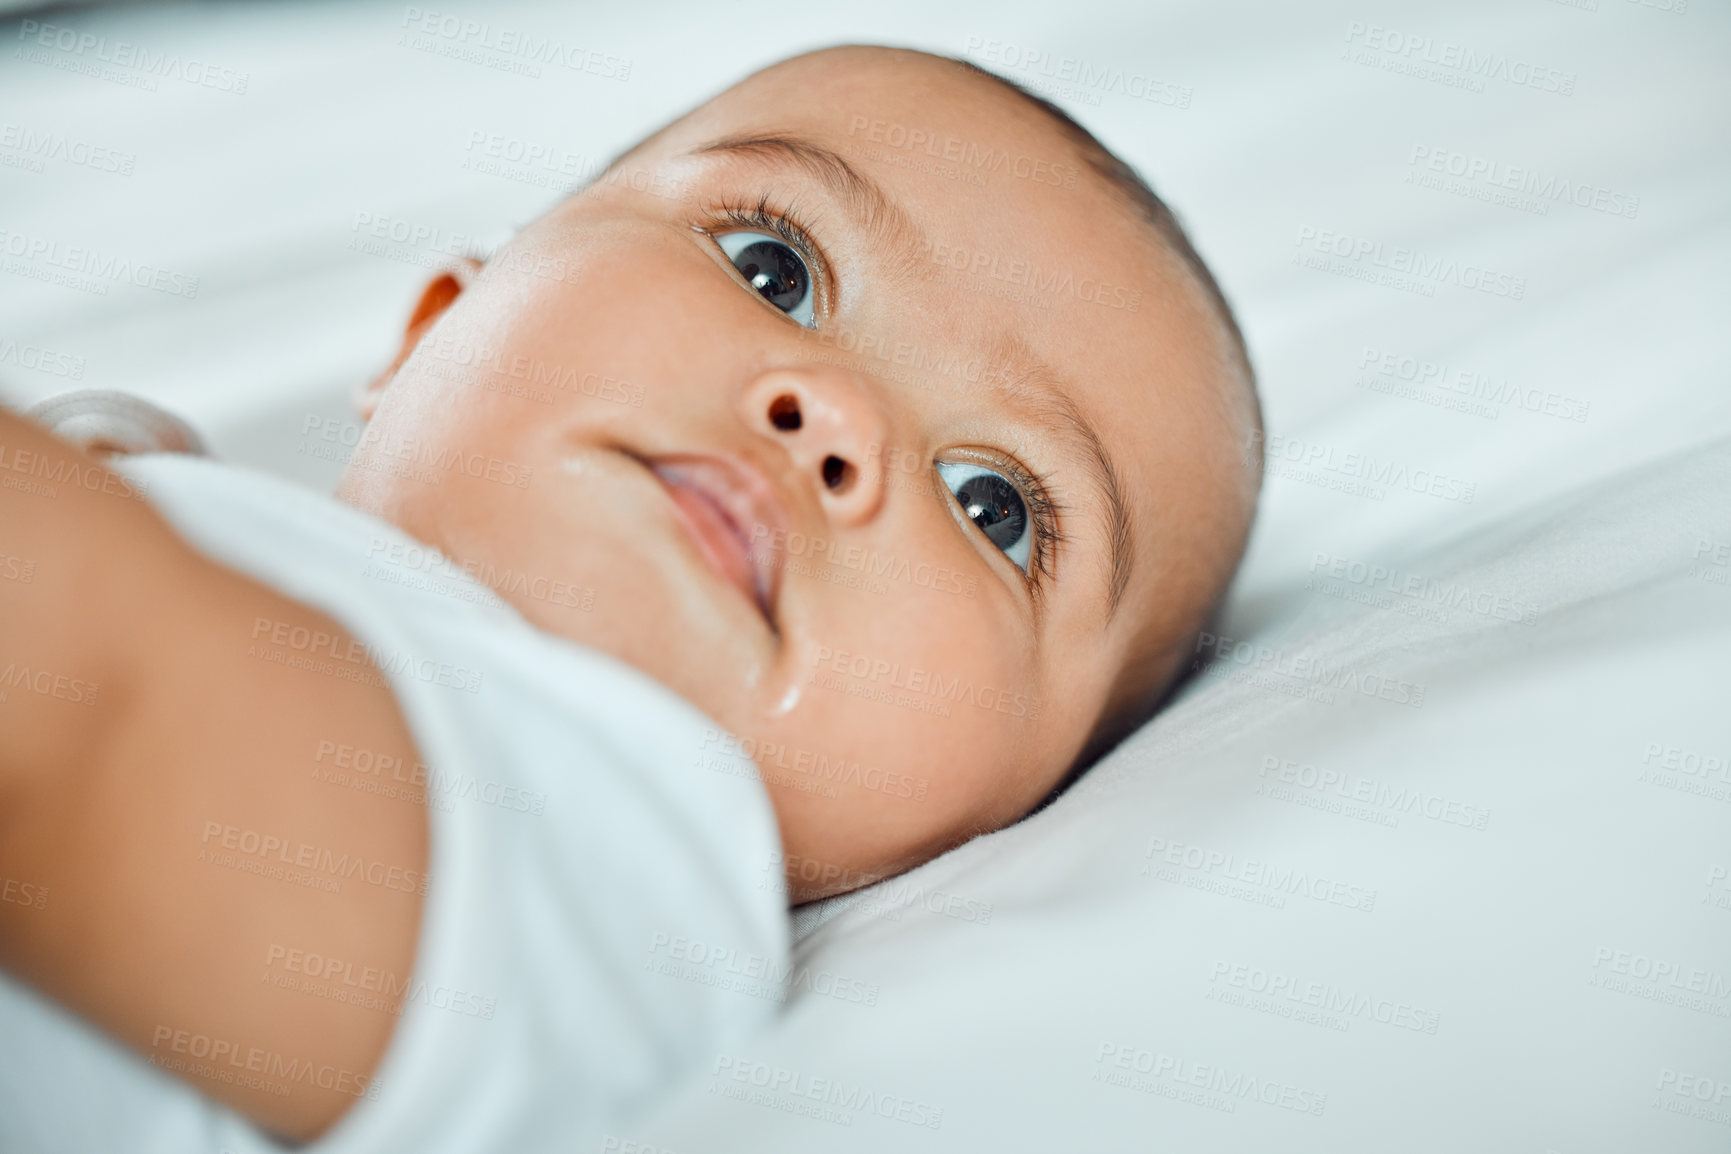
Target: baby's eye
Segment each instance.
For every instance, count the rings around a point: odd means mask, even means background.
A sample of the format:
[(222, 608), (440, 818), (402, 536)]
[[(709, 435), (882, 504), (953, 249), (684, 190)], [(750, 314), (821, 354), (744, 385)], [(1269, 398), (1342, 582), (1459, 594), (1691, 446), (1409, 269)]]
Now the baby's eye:
[(1020, 492), (1007, 478), (983, 466), (971, 463), (940, 463), (935, 466), (968, 518), (1025, 573), (1029, 569), (1032, 535), (1028, 510)]
[(783, 240), (758, 232), (741, 231), (716, 236), (716, 241), (741, 274), (763, 298), (807, 328), (814, 328), (814, 299), (811, 274), (799, 253)]

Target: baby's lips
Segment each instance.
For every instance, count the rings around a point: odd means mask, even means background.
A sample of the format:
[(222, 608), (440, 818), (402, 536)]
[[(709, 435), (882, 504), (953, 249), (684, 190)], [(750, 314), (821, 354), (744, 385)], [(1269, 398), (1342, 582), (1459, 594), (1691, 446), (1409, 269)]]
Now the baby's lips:
[(713, 563), (757, 605), (774, 628), (774, 608), (779, 592), (779, 567), (775, 543), (788, 522), (782, 502), (768, 480), (745, 462), (726, 457), (682, 455), (657, 458), (650, 465), (696, 530)]

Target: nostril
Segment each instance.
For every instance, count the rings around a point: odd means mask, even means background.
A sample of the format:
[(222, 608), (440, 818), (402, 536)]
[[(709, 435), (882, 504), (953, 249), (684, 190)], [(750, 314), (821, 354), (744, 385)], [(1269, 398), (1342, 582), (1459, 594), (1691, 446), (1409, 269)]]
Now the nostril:
[(769, 416), (772, 424), (777, 430), (788, 431), (798, 430), (802, 424), (802, 419), (797, 398), (785, 394), (776, 398), (769, 407)]
[(822, 471), (824, 482), (831, 491), (841, 495), (851, 488), (857, 474), (857, 470), (841, 458), (831, 455), (826, 458), (823, 464)]

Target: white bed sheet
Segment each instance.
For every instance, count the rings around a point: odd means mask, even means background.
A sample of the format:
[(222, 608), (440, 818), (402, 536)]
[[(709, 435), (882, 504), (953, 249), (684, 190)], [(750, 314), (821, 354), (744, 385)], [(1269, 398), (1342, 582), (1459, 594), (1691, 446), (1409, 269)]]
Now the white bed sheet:
[[(1177, 208), (1237, 306), (1261, 374), (1275, 470), (1223, 633), (1406, 675), (1430, 693), (1419, 710), (1376, 701), (1323, 706), (1209, 677), (1060, 806), (863, 899), (806, 912), (807, 955), (881, 984), (874, 1008), (804, 998), (752, 1058), (789, 1073), (771, 1098), (739, 1101), (757, 1067), (735, 1062), (646, 1137), (672, 1149), (1097, 1148), (1326, 1149), (1724, 1149), (1731, 1127), (1665, 1107), (1731, 1082), (1731, 1018), (1587, 985), (1626, 953), (1723, 976), (1731, 969), (1731, 911), (1712, 871), (1731, 864), (1731, 808), (1638, 779), (1648, 750), (1731, 751), (1725, 647), (1731, 589), (1713, 582), (1727, 496), (1709, 445), (1731, 435), (1731, 69), (1731, 12), (1696, 0), (1487, 3), (805, 5), (770, 19), (742, 5), (661, 4), (654, 19), (623, 6), (510, 3), (442, 11), (552, 34), (629, 64), (629, 80), (554, 70), (528, 78), (403, 45), (404, 4), (150, 7), (55, 13), (41, 20), (211, 59), (248, 80), (244, 96), (165, 79), (154, 92), (66, 70), (68, 53), (23, 59), (7, 38), (0, 120), (131, 155), (131, 176), (60, 161), (0, 168), (0, 229), (198, 276), (196, 299), (115, 284), (103, 295), (0, 274), (0, 391), (28, 403), (70, 383), (6, 358), (6, 340), (78, 359), (85, 384), (137, 391), (195, 421), (222, 455), (327, 486), (338, 466), (308, 453), (303, 424), (344, 414), (346, 392), (384, 360), (431, 256), (426, 245), (372, 254), (349, 247), (361, 213), (492, 243), (548, 204), (555, 190), (473, 167), (475, 134), (501, 134), (592, 165), (750, 69), (812, 45), (873, 40), (985, 58), (999, 43), (1158, 83), (1167, 104), (1094, 88), (1058, 100), (1143, 171)], [(1152, 837), (1334, 873), (1380, 895), (1373, 915), (1310, 900), (1283, 910), (1134, 875)], [(1479, 831), (1406, 815), (1396, 829), (1254, 795), (1269, 756), (1488, 807)], [(1100, 1044), (1264, 1078), (1329, 1095), (1321, 1117), (1247, 1102), (1233, 1113), (1089, 1081)], [(1355, 1018), (1341, 1031), (1206, 998), (1215, 962), (1239, 964), (1438, 1013), (1436, 1036)], [(1338, 561), (1477, 585), (1546, 612), (1531, 629), (1470, 609), (1423, 621), (1405, 601), (1366, 606), (1360, 584), (1305, 588)], [(1494, 271), (1519, 301), (1422, 276), (1399, 288), (1366, 282), (1373, 258), (1308, 268), (1324, 233)], [(945, 1111), (936, 1130), (854, 1110), (847, 1125), (794, 1113), (815, 1077)], [(1427, 156), (1521, 169), (1586, 198), (1498, 204), (1488, 180), (1428, 188)], [(1465, 393), (1403, 382), (1399, 358), (1434, 364)], [(935, 893), (958, 899), (948, 916), (891, 907)], [(1424, 59), (1487, 60), (1491, 76)]]

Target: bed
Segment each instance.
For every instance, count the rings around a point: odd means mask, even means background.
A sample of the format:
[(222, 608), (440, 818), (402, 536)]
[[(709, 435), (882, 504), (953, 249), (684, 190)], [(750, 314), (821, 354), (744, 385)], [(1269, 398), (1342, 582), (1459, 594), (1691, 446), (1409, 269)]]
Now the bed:
[[(339, 474), (351, 390), (386, 361), (422, 278), (443, 258), (493, 246), (624, 145), (758, 65), (831, 42), (883, 42), (960, 55), (1045, 92), (1141, 169), (1176, 208), (1235, 303), (1261, 377), (1268, 469), (1259, 521), (1225, 616), (1201, 641), (1178, 699), (1046, 810), (888, 883), (795, 911), (795, 980), (779, 1027), (682, 1087), (604, 1149), (699, 1150), (1722, 1151), (1731, 1146), (1731, 419), (1731, 11), (1689, 0), (1523, 0), (1518, 4), (889, 3), (809, 6), (775, 16), (737, 4), (659, 4), (653, 20), (625, 5), (475, 4), (455, 17), (562, 39), (562, 62), (537, 64), (475, 43), (447, 10), (388, 3), (146, 6), (14, 12), (0, 28), (0, 396), (24, 406), (81, 386), (125, 389), (187, 418), (220, 456), (328, 489)], [(170, 45), (199, 64), (150, 67)]]

